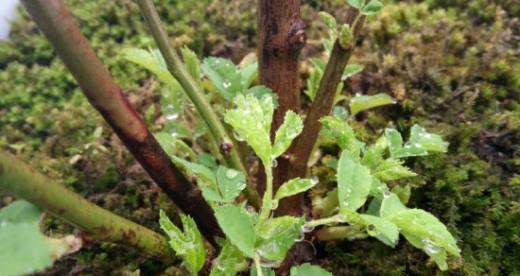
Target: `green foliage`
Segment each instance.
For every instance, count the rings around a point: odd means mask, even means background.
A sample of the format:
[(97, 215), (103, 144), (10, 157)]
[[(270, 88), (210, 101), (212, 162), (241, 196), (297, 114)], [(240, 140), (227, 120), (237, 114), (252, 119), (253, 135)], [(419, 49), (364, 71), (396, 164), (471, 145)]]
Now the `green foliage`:
[(299, 266), (295, 266), (291, 268), (290, 275), (293, 276), (331, 276), (333, 275), (329, 272), (317, 266), (311, 265), (307, 263), (306, 263)]
[(177, 255), (181, 257), (186, 265), (193, 275), (196, 275), (202, 268), (205, 262), (206, 254), (202, 237), (193, 219), (186, 215), (181, 214), (181, 218), (184, 232), (173, 224), (164, 212), (161, 209), (159, 222), (162, 229), (168, 236), (170, 245)]
[(2, 241), (2, 250), (0, 250), (0, 274), (8, 276), (23, 275), (41, 271), (51, 266), (54, 260), (53, 255), (54, 253), (50, 244), (45, 236), (40, 232), (39, 225), (41, 215), (41, 211), (36, 207), (25, 201), (17, 201), (0, 210), (0, 241)]
[(369, 169), (355, 161), (346, 149), (341, 155), (339, 162), (337, 171), (338, 187), (338, 200), (340, 208), (344, 208), (355, 211), (361, 207), (365, 202), (370, 191), (372, 181), (372, 177)]
[(257, 237), (254, 226), (255, 226), (255, 222), (252, 216), (243, 208), (231, 205), (225, 205), (227, 206), (215, 207), (215, 214), (218, 222), (224, 232), (231, 243), (235, 246), (246, 256), (253, 258), (255, 254), (255, 248)]
[(391, 97), (386, 94), (380, 94), (372, 96), (367, 96), (357, 95), (351, 100), (350, 104), (351, 112), (352, 116), (354, 116), (360, 112), (369, 109), (380, 106), (386, 105), (395, 104), (395, 101)]

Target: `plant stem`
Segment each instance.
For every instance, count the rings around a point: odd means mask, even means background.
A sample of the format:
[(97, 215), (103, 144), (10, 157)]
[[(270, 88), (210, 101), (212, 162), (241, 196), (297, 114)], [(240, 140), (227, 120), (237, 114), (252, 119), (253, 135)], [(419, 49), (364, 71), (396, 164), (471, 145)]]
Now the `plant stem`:
[(273, 205), (273, 178), (272, 165), (270, 164), (264, 164), (264, 168), (266, 176), (266, 189), (263, 198), (262, 203), (263, 203), (260, 211), (259, 220), (257, 225), (260, 226), (264, 221), (268, 219), (270, 215), (273, 208), (272, 203)]
[[(321, 129), (321, 124), (319, 120), (323, 117), (330, 114), (333, 108), (337, 88), (340, 82), (346, 66), (353, 52), (354, 46), (353, 41), (349, 48), (343, 48), (340, 44), (338, 40), (336, 40), (329, 60), (326, 67), (315, 98), (308, 112), (304, 123), (304, 127), (302, 132), (296, 139), (290, 151), (289, 155), (292, 161), (289, 171), (292, 177), (304, 177), (307, 169), (307, 163), (312, 153)], [(354, 29), (353, 33), (354, 41), (361, 28), (364, 23), (365, 17), (361, 16), (356, 20), (356, 24), (352, 28)]]
[(22, 0), (23, 4), (35, 22), (54, 48), (76, 80), (89, 101), (101, 114), (132, 154), (143, 167), (151, 177), (182, 211), (192, 216), (201, 231), (210, 243), (217, 245), (214, 237), (223, 235), (210, 207), (203, 198), (198, 188), (190, 182), (174, 164), (147, 128), (142, 119), (131, 106), (121, 89), (115, 82), (107, 69), (97, 56), (87, 40), (81, 32), (74, 18), (60, 0)]
[(316, 233), (316, 237), (321, 241), (339, 240), (344, 239), (352, 240), (366, 238), (367, 234), (362, 230), (362, 227), (356, 226), (336, 226), (332, 227), (326, 227), (320, 230)]
[(306, 223), (305, 222), (305, 227), (310, 228), (314, 228), (318, 226), (324, 225), (328, 225), (337, 223), (341, 223), (344, 221), (341, 215), (336, 215), (326, 218), (324, 218), (310, 221)]
[[(152, 1), (150, 0), (137, 0), (139, 7), (164, 58), (168, 69), (173, 76), (177, 79), (205, 122), (216, 141), (223, 154), (225, 159), (230, 166), (244, 173), (244, 175), (248, 175), (240, 157), (233, 142), (207, 99), (205, 94), (197, 83), (191, 76), (176, 51), (170, 47), (168, 36), (164, 29), (162, 28), (159, 16)], [(255, 190), (249, 185), (244, 192), (250, 204), (257, 207), (259, 206), (259, 196)]]
[(262, 269), (261, 264), (260, 256), (259, 255), (255, 255), (254, 260), (256, 268), (257, 274), (257, 276), (264, 276), (263, 273)]
[(0, 150), (0, 189), (11, 193), (17, 197), (25, 199), (41, 208), (89, 233), (95, 238), (101, 241), (111, 242), (130, 245), (142, 250), (145, 254), (157, 256), (167, 261), (172, 261), (171, 250), (166, 239), (161, 235), (89, 202), (77, 194), (54, 182), (43, 175), (34, 171), (27, 165), (12, 155)]

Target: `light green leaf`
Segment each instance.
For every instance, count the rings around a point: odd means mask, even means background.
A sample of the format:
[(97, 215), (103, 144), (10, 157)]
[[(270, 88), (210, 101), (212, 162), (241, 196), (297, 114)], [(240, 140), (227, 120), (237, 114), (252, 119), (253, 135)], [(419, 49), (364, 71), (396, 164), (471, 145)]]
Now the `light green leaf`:
[(312, 68), (309, 77), (307, 80), (307, 86), (304, 92), (309, 98), (312, 101), (310, 102), (314, 101), (317, 91), (319, 87), (320, 81), (322, 77), (323, 72), (315, 68)]
[(46, 238), (40, 231), (39, 224), (41, 212), (38, 208), (26, 201), (17, 201), (0, 210), (0, 241), (1, 245), (0, 256), (0, 275), (22, 275), (31, 274), (49, 267), (53, 264), (53, 253), (51, 247)]
[(427, 133), (426, 130), (418, 125), (414, 125), (411, 130), (411, 133), (409, 143), (412, 146), (419, 146), (423, 148), (429, 152), (447, 152), (448, 142), (443, 141), (442, 137), (436, 134)]
[(374, 144), (370, 145), (363, 155), (362, 164), (368, 167), (372, 170), (374, 170), (383, 160), (383, 156), (385, 152), (388, 147), (388, 142), (387, 138), (383, 135)]
[(342, 25), (340, 28), (338, 38), (339, 44), (345, 49), (349, 48), (350, 44), (352, 40), (352, 35), (353, 37), (352, 31), (350, 25), (346, 24), (342, 24)]
[(337, 23), (335, 18), (330, 14), (326, 12), (322, 11), (323, 12), (319, 12), (319, 16), (321, 20), (326, 24), (329, 29), (334, 30), (336, 30), (337, 26)]
[(415, 247), (424, 251), (428, 255), (429, 255), (439, 268), (439, 269), (444, 271), (448, 269), (447, 261), (447, 255), (446, 250), (431, 243), (430, 239), (423, 239), (419, 237), (412, 234), (402, 232), (403, 236)]
[(200, 65), (200, 61), (197, 56), (192, 50), (185, 46), (181, 48), (181, 54), (183, 58), (184, 64), (185, 64), (188, 71), (195, 81), (200, 82), (201, 74)]
[(174, 86), (180, 86), (173, 76), (172, 76), (168, 70), (165, 62), (159, 50), (155, 49), (146, 50), (133, 48), (123, 49), (123, 54), (126, 59), (143, 67), (147, 69), (156, 75), (160, 80), (166, 84)]
[(248, 268), (248, 263), (246, 259), (239, 249), (230, 243), (229, 240), (226, 240), (218, 256), (213, 263), (211, 271), (209, 276), (234, 276), (239, 272), (244, 270)]
[[(263, 276), (276, 276), (274, 271), (271, 269), (267, 267), (261, 267), (262, 272)], [(255, 265), (252, 265), (250, 272), (250, 276), (258, 276), (257, 269)]]
[(378, 14), (382, 9), (384, 7), (383, 3), (377, 0), (372, 0), (362, 9), (361, 13), (364, 15), (369, 16)]
[(277, 191), (274, 198), (275, 201), (278, 201), (283, 198), (292, 196), (306, 191), (310, 189), (318, 183), (310, 179), (304, 179), (296, 178), (288, 181), (281, 185), (279, 189)]
[(203, 181), (205, 185), (208, 185), (216, 189), (217, 183), (215, 173), (210, 169), (202, 165), (195, 163), (190, 162), (174, 156), (171, 156), (173, 162), (177, 165), (187, 170), (190, 176), (196, 176), (199, 180)]
[(252, 217), (242, 208), (231, 205), (224, 206), (221, 206), (214, 209), (218, 223), (229, 240), (235, 246), (245, 255), (251, 258), (254, 258), (256, 239), (255, 230)]
[(344, 72), (342, 76), (342, 80), (345, 80), (363, 71), (364, 70), (364, 66), (357, 64), (348, 64), (345, 68)]
[(289, 147), (294, 139), (302, 132), (303, 128), (303, 124), (302, 120), (300, 116), (291, 110), (290, 110), (285, 113), (284, 121), (277, 131), (276, 130), (275, 140), (272, 151), (271, 157), (273, 160), (284, 153)]
[(380, 217), (369, 215), (360, 215), (365, 222), (367, 233), (371, 236), (375, 237), (387, 245), (393, 247), (397, 244), (399, 237), (399, 231), (396, 225), (389, 220)]
[(257, 248), (258, 252), (262, 258), (272, 261), (282, 261), (285, 257), (288, 251), (299, 237), (302, 235), (302, 228), (305, 222), (304, 217), (298, 217), (284, 216), (269, 219), (262, 224), (258, 229), (257, 234), (260, 238), (257, 244)]
[(363, 143), (356, 139), (355, 134), (352, 128), (346, 122), (334, 117), (330, 116), (325, 116), (320, 121), (324, 127), (322, 133), (325, 137), (330, 139), (336, 142), (342, 150), (347, 150), (351, 155), (351, 157), (357, 160), (361, 152), (362, 146), (363, 148)]
[(181, 257), (189, 269), (195, 274), (204, 266), (206, 254), (202, 237), (194, 221), (191, 217), (181, 214), (181, 220), (183, 225), (184, 231), (182, 231), (172, 223), (165, 213), (161, 209), (160, 214), (160, 218), (159, 222), (162, 230), (168, 235), (170, 245), (177, 255)]
[(244, 89), (249, 88), (258, 75), (258, 64), (259, 63), (256, 62), (245, 65), (243, 68), (240, 68), (240, 72), (242, 77), (242, 85)]
[(390, 219), (394, 216), (403, 211), (407, 210), (406, 206), (403, 205), (400, 200), (398, 196), (393, 193), (386, 191), (384, 194), (384, 196), (380, 206), (380, 215), (381, 217)]
[(236, 109), (226, 111), (225, 116), (225, 121), (233, 127), (236, 135), (235, 136), (246, 141), (252, 148), (265, 165), (270, 165), (272, 148), (271, 149), (270, 130), (274, 110), (272, 98), (266, 95), (259, 99), (252, 95), (238, 95), (235, 99)]
[(233, 169), (227, 168), (223, 166), (219, 166), (216, 175), (219, 191), (222, 198), (222, 202), (233, 202), (236, 198), (246, 186), (246, 181), (245, 177), (243, 173)]
[(374, 171), (374, 175), (382, 181), (389, 181), (396, 180), (404, 178), (416, 176), (416, 174), (408, 168), (403, 165), (403, 161), (395, 159), (390, 158), (381, 162)]
[[(394, 223), (400, 228), (403, 235), (411, 235), (421, 239), (424, 244), (433, 247), (440, 247), (444, 249), (449, 253), (456, 256), (460, 256), (460, 250), (458, 247), (454, 238), (443, 223), (430, 213), (420, 209), (409, 209), (397, 213), (397, 214), (389, 218)], [(425, 251), (430, 249), (432, 248), (425, 248)]]
[(293, 266), (290, 271), (290, 276), (333, 276), (333, 274), (318, 266), (315, 266), (308, 263), (306, 263), (299, 266)]
[(360, 112), (369, 109), (376, 107), (382, 106), (384, 105), (395, 104), (395, 100), (386, 94), (376, 94), (378, 95), (368, 96), (360, 95), (353, 98), (350, 103), (351, 113), (353, 117)]
[(348, 0), (348, 3), (353, 7), (357, 9), (359, 9), (363, 8), (365, 4), (365, 0)]
[(348, 151), (343, 151), (340, 158), (337, 171), (338, 191), (338, 199), (341, 209), (345, 208), (354, 211), (361, 207), (366, 201), (371, 188), (372, 178), (370, 170), (353, 159)]
[(229, 101), (233, 100), (235, 96), (244, 91), (244, 86), (242, 83), (242, 75), (236, 66), (230, 61), (226, 59), (222, 58), (213, 57), (209, 57), (204, 59), (201, 67), (202, 71), (212, 82), (215, 87), (222, 97)]
[(273, 92), (270, 88), (260, 85), (259, 86), (255, 86), (248, 89), (245, 93), (247, 96), (247, 94), (251, 94), (253, 95), (260, 100), (261, 99), (265, 97), (263, 96), (268, 96), (272, 98), (274, 108), (278, 106), (278, 95)]

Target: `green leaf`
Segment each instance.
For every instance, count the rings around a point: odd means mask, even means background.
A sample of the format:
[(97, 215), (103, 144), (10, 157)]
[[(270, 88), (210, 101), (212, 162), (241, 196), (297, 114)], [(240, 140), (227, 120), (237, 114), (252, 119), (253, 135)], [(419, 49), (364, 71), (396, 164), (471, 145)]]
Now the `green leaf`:
[(305, 222), (304, 217), (299, 217), (283, 216), (269, 219), (262, 224), (258, 229), (257, 233), (260, 239), (257, 244), (257, 248), (258, 252), (262, 258), (272, 261), (281, 261), (285, 258), (288, 251), (299, 237), (302, 235), (302, 228)]
[(397, 244), (399, 237), (399, 231), (396, 225), (389, 220), (380, 217), (369, 215), (361, 215), (361, 216), (365, 223), (367, 229), (367, 233), (371, 236), (375, 237), (387, 245), (393, 247)]
[(229, 240), (234, 245), (245, 255), (251, 258), (254, 258), (256, 239), (255, 230), (252, 217), (242, 208), (231, 205), (224, 206), (221, 206), (214, 209), (218, 223)]
[(199, 82), (201, 77), (200, 62), (200, 61), (197, 56), (192, 50), (185, 46), (181, 48), (181, 54), (183, 58), (184, 64), (185, 64), (188, 71), (195, 81)]
[(333, 276), (333, 274), (329, 272), (318, 266), (315, 266), (308, 263), (306, 263), (299, 266), (293, 266), (290, 271), (290, 276)]
[(326, 24), (328, 28), (332, 30), (336, 30), (337, 26), (337, 23), (335, 18), (330, 14), (322, 11), (323, 12), (319, 12), (319, 16), (322, 21)]
[(275, 201), (278, 201), (283, 198), (292, 196), (306, 191), (310, 189), (318, 183), (309, 179), (304, 179), (296, 178), (288, 181), (281, 185), (279, 189), (277, 191), (274, 198)]
[[(449, 253), (456, 256), (460, 256), (460, 250), (458, 247), (454, 238), (443, 223), (430, 213), (420, 209), (409, 209), (397, 213), (397, 214), (389, 218), (394, 223), (399, 227), (402, 234), (406, 236), (411, 235), (415, 237), (420, 238), (424, 246), (428, 246), (431, 248), (421, 248), (427, 251), (436, 251), (434, 247), (440, 247), (444, 249)], [(429, 250), (433, 248), (435, 250)]]
[(168, 70), (165, 62), (159, 50), (155, 49), (146, 50), (133, 48), (123, 49), (123, 54), (126, 59), (143, 67), (147, 69), (156, 75), (159, 79), (161, 81), (169, 85), (176, 86), (180, 86), (173, 76), (172, 76)]
[(368, 16), (375, 15), (379, 13), (382, 9), (384, 7), (383, 3), (377, 0), (372, 0), (362, 9), (361, 14)]
[(414, 125), (411, 130), (411, 134), (409, 142), (410, 145), (424, 148), (427, 152), (447, 152), (448, 143), (443, 141), (442, 137), (436, 134), (427, 133), (426, 130), (418, 125)]
[(341, 209), (345, 208), (354, 211), (361, 207), (366, 201), (371, 188), (372, 178), (370, 171), (368, 168), (360, 164), (352, 158), (348, 151), (343, 151), (340, 158), (337, 171), (338, 191), (338, 199)]
[(342, 150), (346, 150), (350, 153), (352, 158), (358, 159), (362, 149), (363, 143), (357, 140), (354, 132), (352, 128), (346, 122), (334, 117), (330, 116), (326, 116), (321, 119), (320, 120), (324, 128), (322, 133), (325, 137), (330, 139), (336, 142)]
[(235, 99), (236, 109), (226, 111), (225, 116), (225, 121), (233, 127), (236, 135), (235, 136), (246, 141), (252, 148), (265, 165), (270, 165), (272, 149), (270, 139), (270, 130), (274, 108), (272, 98), (266, 95), (259, 99), (252, 95), (238, 95)]
[(222, 97), (229, 101), (233, 100), (235, 96), (244, 91), (244, 86), (242, 83), (242, 74), (234, 64), (230, 61), (223, 58), (209, 57), (204, 59), (201, 67), (202, 71), (212, 82), (215, 87)]
[(363, 155), (362, 164), (368, 167), (372, 170), (376, 169), (379, 164), (383, 161), (383, 156), (385, 152), (388, 147), (388, 142), (387, 138), (383, 135), (374, 144), (370, 145)]
[(194, 221), (191, 217), (181, 214), (181, 220), (184, 228), (184, 232), (172, 223), (165, 213), (161, 209), (160, 214), (160, 225), (163, 230), (169, 237), (169, 243), (177, 255), (181, 257), (190, 270), (195, 274), (204, 266), (206, 254), (202, 237)]
[[(276, 276), (274, 271), (271, 269), (267, 267), (261, 267), (262, 272), (263, 276)], [(252, 265), (250, 272), (250, 276), (258, 276), (257, 269), (255, 265)]]
[(258, 64), (259, 63), (256, 62), (245, 65), (242, 69), (241, 67), (240, 71), (242, 79), (242, 85), (244, 89), (250, 87), (254, 80), (257, 78), (258, 74)]
[(365, 4), (365, 0), (348, 0), (348, 3), (353, 7), (357, 9), (362, 9)]
[(369, 109), (376, 107), (382, 106), (384, 105), (395, 104), (395, 100), (386, 94), (378, 94), (371, 96), (366, 96), (360, 95), (353, 98), (350, 103), (351, 113), (353, 117), (360, 112)]
[(227, 168), (223, 166), (219, 166), (216, 175), (218, 187), (222, 198), (222, 202), (233, 202), (236, 198), (246, 186), (246, 181), (245, 177), (243, 173), (233, 169)]
[(25, 275), (40, 271), (53, 265), (53, 253), (51, 247), (46, 238), (39, 230), (39, 224), (41, 212), (38, 208), (26, 201), (17, 201), (0, 210), (0, 241), (1, 245), (0, 256), (0, 275)]
[(275, 140), (272, 151), (271, 157), (273, 160), (284, 153), (289, 147), (294, 139), (302, 132), (303, 128), (303, 124), (302, 120), (299, 115), (290, 110), (285, 113), (284, 121), (277, 131), (276, 130)]
[(344, 72), (342, 76), (342, 80), (345, 80), (363, 71), (364, 70), (364, 66), (357, 64), (348, 64), (345, 68)]
[(381, 217), (390, 219), (392, 217), (403, 211), (407, 210), (406, 206), (403, 205), (398, 196), (388, 191), (384, 192), (384, 196), (380, 206), (380, 215)]
[(390, 158), (383, 161), (378, 165), (373, 174), (382, 181), (389, 181), (396, 180), (404, 178), (416, 176), (417, 174), (413, 172), (408, 168), (403, 165), (403, 161), (395, 159)]
[(255, 86), (248, 89), (245, 93), (246, 95), (249, 94), (253, 95), (260, 100), (261, 99), (265, 96), (267, 96), (271, 97), (273, 102), (273, 106), (276, 107), (278, 106), (278, 95), (275, 94), (270, 88), (260, 85), (259, 86)]
[(205, 185), (208, 185), (216, 189), (217, 183), (215, 173), (210, 169), (200, 164), (190, 162), (174, 156), (171, 156), (173, 162), (177, 165), (183, 168), (188, 171), (189, 176), (196, 176), (199, 180), (203, 181)]
[(244, 270), (248, 268), (248, 263), (246, 259), (239, 249), (230, 243), (229, 240), (225, 240), (224, 244), (217, 258), (214, 260), (210, 274), (210, 276), (234, 276), (239, 272)]

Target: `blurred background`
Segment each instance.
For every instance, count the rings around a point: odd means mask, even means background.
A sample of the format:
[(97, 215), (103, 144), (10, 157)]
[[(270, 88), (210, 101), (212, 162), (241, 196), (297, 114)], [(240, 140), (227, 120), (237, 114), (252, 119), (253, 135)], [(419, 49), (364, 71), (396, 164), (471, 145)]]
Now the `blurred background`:
[[(373, 141), (387, 125), (393, 125), (406, 134), (414, 122), (444, 136), (450, 143), (449, 154), (409, 160), (409, 165), (422, 176), (399, 182), (404, 191), (413, 191), (407, 206), (416, 206), (434, 213), (460, 241), (463, 259), (451, 261), (449, 275), (520, 275), (520, 3), (516, 0), (412, 0), (406, 1), (384, 1), (386, 5), (381, 15), (367, 21), (352, 62), (364, 65), (366, 70), (345, 83), (344, 95), (387, 93), (397, 99), (399, 104), (363, 114), (353, 126), (359, 130), (364, 140)], [(0, 146), (25, 157), (36, 168), (103, 207), (157, 230), (158, 209), (172, 206), (126, 151), (110, 129), (85, 99), (74, 80), (24, 11), (19, 8), (15, 17), (11, 17), (16, 0), (0, 0), (0, 40), (0, 57)], [(121, 53), (123, 48), (155, 48), (134, 1), (129, 0), (63, 0), (76, 16), (85, 35), (152, 130), (159, 130), (165, 126), (160, 99), (161, 84), (145, 70), (125, 60)], [(165, 0), (155, 2), (173, 43), (177, 46), (187, 45), (201, 57), (212, 55), (226, 57), (238, 62), (247, 54), (255, 51), (256, 37), (255, 0)], [(394, 250), (373, 239), (329, 243), (318, 249), (321, 265), (339, 275), (434, 275), (439, 273), (424, 254), (402, 240)], [(137, 270), (143, 275), (174, 275), (180, 273), (176, 267), (167, 267), (132, 250), (105, 244), (92, 244), (75, 254), (65, 257), (43, 275), (135, 275)], [(309, 74), (308, 58), (322, 54), (321, 40), (326, 34), (317, 14), (321, 10), (329, 11), (340, 20), (345, 18), (347, 6), (344, 0), (302, 0), (302, 15), (307, 25), (308, 43), (302, 54), (301, 76), (303, 86)], [(49, 233), (67, 233), (75, 230), (54, 219), (45, 219), (45, 227)], [(333, 181), (335, 173), (323, 164), (312, 172), (325, 181)], [(0, 207), (14, 200), (11, 196), (0, 194)], [(12, 22), (9, 34), (7, 22)]]

